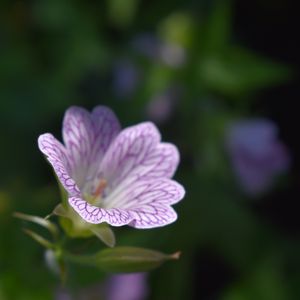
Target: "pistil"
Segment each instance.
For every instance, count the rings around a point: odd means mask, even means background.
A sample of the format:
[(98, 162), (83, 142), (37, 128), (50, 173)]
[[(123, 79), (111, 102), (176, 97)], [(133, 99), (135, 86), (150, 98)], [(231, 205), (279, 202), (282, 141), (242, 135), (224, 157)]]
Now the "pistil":
[(107, 181), (104, 179), (100, 179), (100, 180), (96, 189), (93, 193), (93, 196), (96, 197), (102, 196), (103, 193), (105, 188), (107, 187)]
[(93, 205), (98, 206), (100, 206), (103, 196), (104, 191), (107, 186), (107, 180), (103, 179), (100, 179), (100, 180), (94, 191), (87, 193), (89, 192), (84, 193), (84, 198), (85, 196), (86, 201)]

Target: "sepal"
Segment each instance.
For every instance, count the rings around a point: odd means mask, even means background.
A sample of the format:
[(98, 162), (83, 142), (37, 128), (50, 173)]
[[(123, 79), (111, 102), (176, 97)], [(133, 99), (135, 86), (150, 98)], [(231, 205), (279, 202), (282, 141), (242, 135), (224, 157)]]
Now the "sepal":
[(60, 217), (60, 223), (67, 235), (74, 238), (78, 237), (83, 238), (87, 238), (93, 236), (93, 235), (97, 237), (105, 244), (110, 247), (114, 247), (116, 242), (114, 233), (110, 226), (106, 223), (96, 224), (92, 224), (85, 221), (70, 207), (65, 208), (62, 204), (58, 204), (52, 213)]
[(33, 239), (37, 242), (44, 247), (48, 249), (53, 249), (55, 248), (54, 244), (49, 241), (40, 235), (31, 230), (27, 229), (23, 229), (24, 232)]
[(32, 215), (25, 214), (18, 212), (14, 212), (13, 216), (19, 219), (27, 221), (32, 222), (41, 226), (45, 228), (52, 234), (54, 238), (57, 238), (59, 233), (59, 231), (56, 225), (47, 219)]

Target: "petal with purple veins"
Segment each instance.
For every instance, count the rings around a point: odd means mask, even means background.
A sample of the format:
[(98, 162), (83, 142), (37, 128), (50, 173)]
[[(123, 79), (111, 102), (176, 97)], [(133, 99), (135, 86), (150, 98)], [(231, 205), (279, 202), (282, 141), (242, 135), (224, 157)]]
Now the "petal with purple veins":
[(123, 180), (128, 177), (135, 168), (142, 166), (142, 165), (150, 154), (154, 151), (160, 140), (160, 135), (155, 125), (149, 122), (145, 122), (135, 126), (130, 127), (124, 130), (118, 135), (109, 148), (101, 164), (101, 170), (105, 179), (109, 182), (110, 188), (114, 188)]
[(83, 199), (79, 197), (70, 197), (69, 202), (76, 212), (87, 222), (95, 224), (106, 222), (111, 225), (116, 226), (121, 226), (126, 225), (132, 221), (132, 218), (129, 212), (125, 210), (117, 208), (105, 209), (98, 207), (92, 205)]
[(93, 132), (92, 124), (89, 111), (79, 107), (73, 106), (66, 111), (63, 122), (63, 138), (66, 148), (67, 154), (71, 163), (71, 172), (72, 176), (77, 183), (80, 188), (84, 185), (86, 175), (88, 168), (89, 162), (89, 158), (91, 151)]
[(179, 161), (179, 153), (177, 148), (175, 145), (167, 143), (161, 143), (149, 154), (141, 165), (144, 170), (139, 174), (138, 170), (134, 173), (140, 175), (139, 177), (144, 179), (157, 178), (169, 178), (173, 177), (178, 165)]
[[(173, 222), (177, 219), (177, 214), (170, 205), (176, 203), (182, 199), (185, 193), (183, 187), (176, 182), (169, 179), (161, 179), (150, 182), (148, 181), (139, 181), (132, 185), (130, 189), (126, 188), (124, 190), (114, 193), (104, 202), (105, 208), (95, 207), (79, 197), (70, 197), (69, 202), (75, 210), (85, 221), (96, 224), (106, 222), (114, 226), (120, 226), (128, 224), (137, 228), (150, 228), (163, 226)], [(113, 199), (114, 195), (117, 198)]]
[(93, 134), (91, 152), (89, 156), (90, 160), (90, 167), (88, 173), (89, 177), (95, 177), (105, 153), (112, 142), (119, 133), (121, 129), (120, 123), (115, 115), (112, 110), (107, 107), (103, 106), (98, 106), (93, 109), (91, 115)]
[(56, 139), (50, 134), (47, 133), (39, 136), (38, 141), (39, 149), (45, 154), (47, 159), (52, 166), (58, 178), (64, 187), (70, 195), (76, 195), (80, 193), (80, 191), (77, 185), (74, 181), (69, 174), (69, 170), (70, 166), (66, 152), (64, 146)]
[[(101, 168), (103, 175), (109, 182), (111, 188), (116, 186), (129, 177), (134, 177), (139, 180), (143, 179), (164, 178), (171, 178), (174, 174), (177, 168), (179, 161), (179, 153), (177, 147), (172, 144), (166, 143), (158, 143), (160, 138), (155, 127), (150, 123), (143, 123), (151, 128), (150, 133), (143, 135), (143, 131), (141, 130), (136, 134), (135, 139), (130, 140), (130, 135), (126, 135), (121, 133), (112, 145), (105, 159)], [(143, 126), (139, 125), (131, 128), (131, 131), (138, 130)]]
[(108, 108), (104, 106), (96, 106), (91, 113), (82, 108), (74, 106), (68, 109), (65, 115), (63, 125), (63, 138), (66, 145), (67, 153), (71, 161), (72, 175), (81, 188), (83, 186), (88, 177), (94, 177), (98, 170), (103, 156), (113, 139), (116, 137), (120, 130), (120, 125), (118, 120), (114, 113)]
[(180, 201), (184, 197), (185, 193), (184, 188), (176, 182), (172, 180), (163, 178), (165, 179), (156, 179), (151, 181), (147, 180), (131, 182), (129, 178), (109, 196), (104, 201), (105, 207), (118, 207), (124, 210), (128, 210), (133, 218), (133, 220), (130, 225), (137, 228), (148, 228), (162, 226), (173, 222), (176, 220), (177, 216), (173, 209), (169, 206)]

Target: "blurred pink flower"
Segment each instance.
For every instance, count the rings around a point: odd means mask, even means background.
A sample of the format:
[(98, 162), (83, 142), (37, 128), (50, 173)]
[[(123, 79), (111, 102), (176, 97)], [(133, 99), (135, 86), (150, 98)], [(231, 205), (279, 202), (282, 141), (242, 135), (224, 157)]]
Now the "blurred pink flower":
[(290, 160), (289, 154), (286, 147), (282, 142), (278, 140), (278, 128), (272, 121), (265, 119), (247, 119), (232, 123), (227, 129), (226, 136), (226, 146), (230, 156), (237, 179), (245, 192), (251, 195), (259, 194), (271, 187), (275, 176), (289, 168)]
[(133, 48), (139, 53), (146, 57), (160, 62), (174, 68), (181, 67), (186, 61), (186, 52), (184, 48), (179, 45), (171, 43), (168, 43), (160, 39), (154, 35), (147, 33), (137, 35), (134, 39), (132, 43)]
[(132, 273), (130, 274), (120, 274), (111, 276), (106, 283), (106, 300), (142, 300), (147, 298), (149, 292), (147, 282), (147, 273)]
[(148, 117), (153, 121), (157, 123), (163, 123), (167, 121), (171, 116), (174, 111), (179, 100), (181, 94), (181, 90), (180, 89), (176, 87), (172, 87), (163, 92), (158, 94), (151, 99), (146, 107), (146, 111), (147, 117)]
[(113, 91), (116, 95), (118, 97), (123, 98), (127, 98), (131, 96), (132, 96), (137, 87), (139, 80), (140, 73), (138, 69), (134, 64), (134, 63), (129, 60), (119, 60), (115, 65), (113, 72), (112, 85), (113, 83)]
[(83, 288), (75, 291), (77, 293), (72, 293), (64, 288), (60, 288), (56, 289), (54, 300), (88, 300), (92, 299), (115, 300), (142, 300), (147, 299), (149, 292), (147, 281), (147, 273), (130, 273), (128, 274), (117, 274), (109, 276), (106, 280), (100, 283)]

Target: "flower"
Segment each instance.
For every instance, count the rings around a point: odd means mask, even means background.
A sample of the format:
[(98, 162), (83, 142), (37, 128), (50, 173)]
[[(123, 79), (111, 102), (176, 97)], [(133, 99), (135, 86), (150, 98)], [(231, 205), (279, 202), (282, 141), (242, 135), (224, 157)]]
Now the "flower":
[(133, 39), (132, 44), (133, 49), (138, 53), (148, 58), (159, 62), (167, 65), (173, 68), (181, 67), (185, 64), (186, 60), (186, 53), (184, 48), (179, 45), (172, 43), (168, 43), (160, 39), (154, 35), (148, 33), (144, 33), (138, 35)]
[(183, 187), (176, 181), (169, 179), (173, 176), (179, 162), (179, 154), (177, 149), (173, 144), (161, 142), (160, 132), (152, 122), (146, 122), (121, 130), (119, 122), (114, 113), (108, 108), (104, 106), (96, 106), (91, 113), (81, 107), (71, 107), (66, 111), (63, 123), (63, 135), (64, 145), (59, 142), (52, 134), (48, 133), (41, 135), (38, 140), (39, 148), (46, 156), (68, 194), (68, 202), (79, 215), (87, 222), (96, 224), (104, 222), (114, 226), (128, 225), (138, 228), (149, 228), (163, 226), (173, 222), (177, 219), (177, 215), (171, 206), (181, 200), (184, 196), (185, 192)]
[(164, 91), (164, 92), (157, 94), (152, 98), (146, 107), (146, 113), (149, 118), (157, 123), (163, 123), (169, 120), (174, 112), (175, 109), (179, 101), (181, 96), (181, 92), (180, 88), (173, 86), (175, 87), (172, 86)]
[(288, 169), (290, 160), (286, 146), (277, 139), (278, 131), (277, 126), (269, 120), (265, 119), (247, 119), (232, 123), (228, 128), (226, 136), (226, 144), (235, 172), (242, 187), (248, 194), (253, 195), (262, 193), (270, 187), (276, 175)]
[(107, 300), (141, 300), (146, 298), (149, 292), (147, 282), (147, 273), (131, 273), (129, 274), (119, 274), (110, 276), (106, 284), (106, 288)]
[[(147, 281), (147, 273), (130, 273), (126, 274), (122, 273), (109, 276), (104, 282), (97, 283), (87, 287), (83, 289), (76, 290), (76, 300), (96, 299), (117, 300), (141, 300), (146, 299), (149, 293), (149, 289)], [(74, 295), (69, 291), (65, 288), (60, 287), (56, 291), (55, 296), (55, 300), (65, 300), (74, 299)]]
[(118, 61), (115, 65), (113, 72), (113, 89), (117, 97), (122, 98), (130, 97), (134, 92), (137, 88), (140, 75), (139, 73), (140, 73), (138, 69), (132, 61), (123, 59), (123, 60)]

